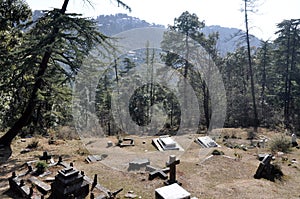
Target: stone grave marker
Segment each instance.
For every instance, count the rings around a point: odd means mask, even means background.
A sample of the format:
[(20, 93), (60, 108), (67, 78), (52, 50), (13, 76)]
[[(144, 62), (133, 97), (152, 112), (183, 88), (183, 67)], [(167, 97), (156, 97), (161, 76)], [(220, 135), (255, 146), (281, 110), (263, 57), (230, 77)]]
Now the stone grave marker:
[(51, 158), (51, 154), (50, 156), (46, 150), (45, 152), (44, 150), (43, 155), (38, 159), (46, 161), (47, 164), (48, 162)]
[(295, 133), (294, 132), (291, 136), (291, 142), (293, 147), (297, 147), (298, 145), (297, 141), (297, 137)]
[(169, 160), (170, 161), (166, 162), (166, 166), (170, 168), (169, 178), (170, 179), (166, 181), (165, 184), (168, 185), (176, 183), (180, 184), (182, 183), (177, 182), (176, 177), (176, 165), (180, 163), (180, 160), (175, 158), (177, 157), (175, 155), (171, 155), (169, 156)]
[(275, 181), (275, 177), (276, 178), (280, 179), (283, 175), (282, 171), (280, 169), (276, 169), (275, 167), (271, 162), (273, 156), (270, 154), (268, 155), (266, 155), (262, 161), (260, 163), (254, 176), (254, 178), (258, 179), (263, 178), (264, 178), (271, 181)]
[(149, 178), (147, 179), (151, 180), (155, 179), (153, 178), (160, 177), (162, 179), (166, 180), (168, 177), (167, 173), (170, 171), (170, 168), (166, 168), (162, 169), (154, 167), (150, 165), (147, 165), (146, 167), (146, 171), (147, 171), (151, 172), (149, 174)]
[(142, 168), (146, 168), (146, 166), (150, 164), (150, 163), (149, 159), (137, 159), (135, 160), (134, 160), (130, 162), (129, 163), (128, 171), (132, 171), (141, 170)]
[(108, 148), (113, 146), (113, 142), (112, 141), (108, 141), (107, 144), (107, 148)]

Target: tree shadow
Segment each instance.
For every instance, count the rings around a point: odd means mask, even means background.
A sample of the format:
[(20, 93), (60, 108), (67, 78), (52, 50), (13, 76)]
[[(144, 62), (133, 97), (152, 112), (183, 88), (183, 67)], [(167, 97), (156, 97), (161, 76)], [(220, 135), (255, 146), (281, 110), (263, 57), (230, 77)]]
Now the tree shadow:
[(10, 157), (11, 157), (12, 153), (11, 147), (9, 146), (0, 146), (0, 165), (1, 165), (7, 162)]
[(23, 199), (23, 197), (16, 194), (13, 190), (9, 189), (7, 191), (3, 192), (0, 196), (0, 197), (3, 196), (4, 196), (15, 199)]

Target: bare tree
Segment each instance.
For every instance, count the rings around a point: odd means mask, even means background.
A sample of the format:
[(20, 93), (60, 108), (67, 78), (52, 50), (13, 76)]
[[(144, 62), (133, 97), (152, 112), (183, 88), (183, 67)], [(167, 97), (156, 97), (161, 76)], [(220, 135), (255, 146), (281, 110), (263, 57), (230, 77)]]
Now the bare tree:
[(248, 8), (252, 7), (250, 5), (250, 4), (254, 5), (253, 4), (255, 0), (243, 0), (244, 2), (244, 8), (245, 20), (246, 36), (247, 48), (248, 62), (250, 81), (251, 87), (251, 91), (253, 107), (254, 121), (253, 125), (254, 129), (254, 132), (257, 132), (257, 129), (259, 125), (256, 102), (255, 91), (254, 83), (253, 70), (251, 54), (250, 41), (249, 29), (249, 25), (248, 12), (252, 10)]

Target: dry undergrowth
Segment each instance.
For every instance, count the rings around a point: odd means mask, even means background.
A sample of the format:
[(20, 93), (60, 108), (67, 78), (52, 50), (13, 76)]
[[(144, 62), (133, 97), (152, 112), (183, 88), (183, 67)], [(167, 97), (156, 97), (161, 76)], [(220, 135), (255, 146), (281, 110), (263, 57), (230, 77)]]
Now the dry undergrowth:
[[(282, 157), (276, 157), (275, 163), (280, 165), (285, 176), (282, 181), (271, 182), (263, 179), (254, 179), (253, 176), (260, 162), (256, 158), (257, 153), (270, 153), (269, 147), (262, 149), (253, 148), (245, 151), (239, 148), (229, 148), (225, 146), (223, 140), (225, 134), (232, 143), (241, 144), (246, 144), (250, 142), (247, 138), (247, 130), (243, 129), (226, 129), (217, 140), (221, 146), (218, 150), (223, 151), (226, 156), (216, 156), (206, 159), (214, 149), (201, 149), (198, 144), (192, 142), (193, 138), (199, 135), (186, 135), (184, 139), (177, 138), (179, 143), (185, 146), (186, 150), (182, 153), (178, 153), (181, 162), (178, 166), (177, 171), (177, 179), (183, 184), (182, 186), (194, 196), (200, 198), (273, 198), (300, 198), (299, 186), (300, 182), (300, 150), (295, 148), (288, 154), (286, 154)], [(45, 151), (52, 153), (56, 159), (60, 154), (67, 162), (73, 162), (75, 167), (80, 170), (84, 170), (86, 174), (91, 177), (95, 174), (98, 174), (98, 182), (103, 186), (113, 191), (123, 188), (124, 190), (119, 194), (120, 198), (124, 198), (125, 192), (132, 191), (143, 198), (154, 198), (154, 189), (163, 186), (163, 181), (157, 178), (149, 182), (147, 172), (127, 172), (125, 164), (118, 168), (118, 165), (129, 161), (133, 154), (143, 157), (148, 157), (152, 165), (163, 167), (168, 158), (164, 153), (157, 153), (156, 149), (151, 145), (151, 137), (135, 137), (135, 146), (121, 149), (117, 147), (110, 148), (106, 148), (105, 143), (109, 140), (116, 141), (116, 137), (108, 137), (102, 142), (96, 139), (89, 140), (57, 140), (56, 144), (49, 145), (47, 138), (28, 138), (25, 143), (18, 139), (15, 140), (12, 147), (13, 153), (8, 161), (0, 164), (0, 198), (17, 198), (12, 193), (8, 191), (8, 183), (7, 179), (15, 169), (17, 171), (27, 161), (35, 159)], [(100, 154), (112, 151), (104, 161), (88, 164), (83, 161), (89, 152)], [(35, 139), (39, 141), (37, 148), (28, 153), (21, 154), (20, 151)], [(271, 139), (276, 133), (265, 130), (261, 130), (258, 136), (264, 136)], [(89, 151), (84, 147), (83, 143), (87, 143)], [(291, 159), (296, 159), (297, 163), (291, 163)], [(102, 148), (97, 145), (98, 142), (102, 144)], [(240, 154), (238, 158), (236, 154)]]

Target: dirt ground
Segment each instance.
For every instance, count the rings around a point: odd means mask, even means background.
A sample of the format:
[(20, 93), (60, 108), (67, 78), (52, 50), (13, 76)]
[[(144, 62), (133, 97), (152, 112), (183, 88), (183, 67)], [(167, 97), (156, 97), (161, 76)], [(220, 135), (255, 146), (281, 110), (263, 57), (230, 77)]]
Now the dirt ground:
[[(16, 139), (12, 146), (12, 154), (9, 159), (0, 163), (0, 198), (18, 198), (11, 190), (10, 192), (7, 178), (11, 176), (12, 170), (17, 172), (22, 169), (25, 162), (38, 159), (44, 151), (48, 151), (56, 159), (61, 155), (66, 162), (73, 162), (75, 168), (84, 171), (86, 175), (92, 178), (94, 174), (98, 174), (98, 183), (110, 190), (113, 191), (123, 188), (123, 191), (117, 196), (120, 198), (125, 198), (125, 194), (130, 191), (142, 198), (150, 199), (154, 197), (155, 189), (164, 186), (164, 181), (158, 178), (151, 181), (148, 178), (148, 174), (145, 170), (137, 171), (128, 171), (128, 164), (133, 160), (140, 158), (146, 158), (150, 160), (150, 165), (163, 168), (168, 160), (170, 154), (174, 154), (180, 159), (180, 163), (177, 167), (177, 180), (182, 183), (182, 187), (199, 199), (219, 198), (273, 198), (284, 198), (293, 199), (300, 198), (300, 149), (293, 148), (291, 152), (280, 157), (276, 153), (274, 163), (280, 165), (284, 175), (282, 180), (273, 182), (263, 179), (254, 179), (253, 177), (259, 164), (257, 157), (257, 153), (270, 153), (268, 144), (277, 133), (263, 129), (259, 129), (258, 137), (267, 137), (269, 140), (264, 148), (250, 147), (246, 150), (239, 148), (230, 148), (226, 146), (224, 137), (229, 138), (225, 141), (234, 145), (245, 146), (249, 146), (250, 142), (247, 138), (247, 129), (224, 129), (216, 139), (217, 143), (222, 146), (216, 149), (225, 152), (223, 156), (217, 155), (211, 156), (212, 151), (216, 148), (201, 148), (199, 144), (194, 142), (195, 138), (204, 135), (194, 134), (182, 135), (173, 137), (184, 149), (184, 151), (159, 151), (153, 146), (151, 142), (154, 137), (149, 137), (129, 136), (135, 140), (135, 146), (121, 148), (117, 146), (107, 147), (107, 141), (117, 142), (116, 137), (94, 138), (89, 138), (69, 140), (57, 140), (55, 144), (48, 145), (49, 138), (40, 137), (36, 138)], [(105, 154), (108, 156), (101, 161), (87, 164), (84, 159), (90, 154), (95, 154), (100, 155)], [(27, 145), (37, 140), (39, 143), (37, 148), (27, 153), (20, 153)]]

